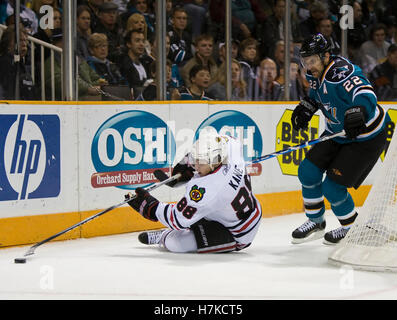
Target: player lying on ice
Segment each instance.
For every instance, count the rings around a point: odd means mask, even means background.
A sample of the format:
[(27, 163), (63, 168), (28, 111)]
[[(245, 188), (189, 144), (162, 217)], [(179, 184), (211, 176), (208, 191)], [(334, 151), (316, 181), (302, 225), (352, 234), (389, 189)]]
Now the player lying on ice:
[[(201, 137), (193, 144), (192, 151), (172, 169), (172, 175), (182, 174), (174, 186), (185, 184), (186, 188), (184, 196), (175, 204), (171, 204), (160, 202), (141, 187), (135, 190), (137, 197), (127, 203), (148, 220), (159, 221), (169, 229), (141, 233), (138, 238), (143, 244), (158, 244), (171, 252), (184, 253), (191, 252), (206, 253), (229, 252), (246, 248), (251, 244), (258, 230), (262, 215), (260, 204), (252, 193), (250, 177), (246, 171), (246, 166), (242, 152), (242, 145), (234, 138), (212, 134)], [(125, 198), (132, 197), (130, 193)]]
[[(300, 52), (303, 64), (307, 70), (306, 77), (310, 85), (309, 96), (303, 99), (293, 112), (291, 120), (294, 129), (298, 131), (307, 127), (312, 116), (320, 109), (325, 117), (325, 134), (333, 134), (345, 130), (346, 136), (337, 137), (315, 145), (310, 149), (305, 158), (301, 163), (298, 170), (298, 176), (302, 186), (302, 194), (306, 215), (309, 219), (292, 233), (292, 243), (299, 243), (324, 237), (324, 244), (335, 244), (344, 238), (357, 216), (354, 202), (347, 188), (351, 187), (358, 188), (373, 168), (385, 147), (386, 137), (385, 127), (390, 118), (383, 108), (377, 104), (377, 98), (369, 81), (363, 74), (360, 68), (341, 56), (330, 56), (330, 45), (322, 35), (318, 34), (307, 39), (303, 42)], [(332, 211), (339, 220), (341, 227), (325, 233), (324, 204), (324, 197), (330, 202)]]

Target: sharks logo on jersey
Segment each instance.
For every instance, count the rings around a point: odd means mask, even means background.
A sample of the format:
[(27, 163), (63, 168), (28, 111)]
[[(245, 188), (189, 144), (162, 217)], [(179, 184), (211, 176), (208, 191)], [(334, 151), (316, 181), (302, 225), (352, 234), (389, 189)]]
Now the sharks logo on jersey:
[(329, 66), (328, 70), (325, 74), (325, 79), (330, 82), (335, 83), (341, 82), (342, 81), (346, 79), (354, 72), (354, 68), (353, 65), (346, 60), (342, 58), (337, 57)]

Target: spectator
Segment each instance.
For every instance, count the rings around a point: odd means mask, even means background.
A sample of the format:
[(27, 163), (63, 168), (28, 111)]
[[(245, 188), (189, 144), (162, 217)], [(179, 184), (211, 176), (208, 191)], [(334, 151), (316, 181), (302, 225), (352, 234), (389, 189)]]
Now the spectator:
[(147, 36), (150, 37), (155, 33), (155, 16), (151, 11), (147, 0), (130, 0), (127, 6), (127, 10), (121, 17), (124, 22), (124, 26), (125, 25), (131, 15), (137, 13), (141, 14), (144, 16), (147, 27)]
[(210, 73), (212, 81), (210, 82), (210, 86), (215, 80), (215, 78), (218, 71), (218, 67), (214, 58), (213, 57), (213, 45), (214, 43), (212, 35), (204, 34), (195, 39), (195, 47), (196, 51), (194, 57), (187, 62), (182, 69), (181, 73), (183, 80), (187, 86), (190, 86), (190, 69), (194, 66), (198, 64), (204, 66)]
[(118, 7), (115, 3), (111, 2), (104, 2), (99, 8), (98, 18), (99, 18), (98, 22), (93, 32), (99, 33), (103, 33), (107, 35), (109, 46), (109, 55), (108, 59), (114, 62), (118, 61), (122, 53), (123, 39), (123, 30), (121, 26), (118, 21)]
[[(247, 38), (260, 36), (261, 35), (256, 33), (258, 24), (262, 24), (265, 20), (265, 13), (258, 0), (239, 0), (235, 1), (232, 1), (232, 34), (237, 40), (241, 41)], [(225, 14), (225, 0), (211, 0), (209, 6), (209, 12), (212, 25), (213, 23), (211, 34), (213, 34), (215, 41), (217, 41), (222, 38), (225, 33), (225, 23), (226, 19)]]
[[(59, 9), (55, 8), (54, 7), (53, 16), (53, 24), (54, 28), (53, 29), (49, 28), (41, 29), (43, 28), (39, 27), (38, 32), (33, 36), (36, 38), (45, 42), (50, 43), (52, 42), (52, 33), (54, 29), (58, 29), (62, 27), (62, 15)], [(35, 51), (36, 63), (40, 63), (40, 48), (41, 47), (37, 46)], [(48, 58), (51, 50), (47, 48), (44, 48), (44, 60)]]
[[(139, 13), (134, 13), (128, 18), (126, 28), (126, 32), (127, 32), (134, 29), (134, 30), (138, 30), (143, 32), (145, 37), (145, 49), (146, 53), (150, 53), (150, 43), (148, 40), (148, 30), (147, 26), (146, 21), (143, 15)], [(152, 35), (151, 38), (154, 38), (154, 35)]]
[(192, 36), (186, 30), (187, 25), (188, 21), (188, 14), (183, 8), (177, 7), (174, 10), (172, 17), (172, 27), (168, 33), (170, 37), (170, 51), (168, 57), (171, 61), (182, 67), (187, 61), (191, 59), (193, 55), (191, 50), (192, 42)]
[[(100, 87), (104, 82), (89, 66), (84, 59), (78, 58), (78, 85), (77, 83), (79, 100), (101, 100)], [(54, 72), (53, 76), (55, 85), (55, 100), (62, 100), (62, 69), (61, 54), (55, 54), (54, 59)], [(47, 100), (52, 98), (52, 93), (51, 58), (48, 58), (45, 62), (45, 74), (46, 84), (45, 82)], [(52, 44), (63, 49), (63, 35), (61, 29), (54, 29), (52, 36)]]
[(77, 26), (76, 30), (77, 36), (77, 44), (76, 42), (77, 55), (81, 57), (86, 60), (90, 56), (88, 48), (88, 39), (92, 32), (91, 29), (91, 11), (86, 5), (82, 5), (77, 8)]
[(108, 41), (106, 35), (104, 34), (93, 33), (89, 38), (88, 44), (89, 50), (91, 54), (87, 61), (88, 65), (104, 80), (105, 80), (104, 84), (113, 85), (122, 85), (126, 84), (126, 80), (122, 76), (116, 64), (107, 59), (108, 53)]
[[(224, 42), (223, 42), (219, 44), (219, 48), (218, 55), (219, 55), (217, 64), (220, 65), (222, 65), (226, 60), (226, 46)], [(241, 43), (237, 40), (232, 40), (231, 56), (233, 60), (238, 58), (239, 45)]]
[[(273, 14), (265, 21), (264, 26), (264, 30), (265, 30), (262, 43), (261, 42), (260, 50), (261, 56), (265, 57), (271, 55), (271, 51), (279, 40), (284, 40), (284, 21), (286, 1), (284, 0), (276, 0), (273, 9)], [(301, 39), (301, 34), (298, 22), (296, 18), (291, 13), (290, 26), (291, 30), (290, 41), (299, 42)]]
[(91, 30), (95, 30), (99, 20), (99, 8), (104, 2), (104, 0), (83, 0), (81, 1), (80, 1), (79, 5), (85, 5), (89, 8), (90, 12), (91, 22)]
[(372, 29), (370, 35), (370, 39), (362, 44), (360, 48), (359, 56), (360, 66), (363, 70), (364, 74), (368, 75), (376, 65), (382, 63), (385, 59), (387, 55), (387, 51), (390, 44), (385, 41), (387, 28), (384, 24), (376, 24)]
[[(307, 95), (306, 92), (304, 83), (306, 80), (300, 69), (300, 62), (298, 59), (294, 58), (292, 60), (291, 58), (290, 69), (290, 84), (289, 100), (292, 101), (300, 101)], [(284, 83), (284, 87), (285, 89), (285, 85)], [(284, 88), (283, 91), (285, 90)]]
[(174, 90), (172, 100), (213, 100), (207, 94), (206, 90), (208, 89), (211, 80), (211, 76), (209, 71), (202, 65), (196, 65), (191, 68), (189, 75), (189, 81), (192, 84), (188, 87), (183, 87), (179, 90)]
[(300, 29), (302, 37), (305, 38), (309, 37), (312, 35), (316, 34), (317, 32), (316, 28), (320, 20), (321, 20), (327, 17), (328, 13), (328, 9), (326, 5), (322, 2), (318, 0), (316, 0), (309, 5), (310, 11), (310, 17), (304, 21), (300, 23)]
[(373, 86), (379, 101), (397, 101), (397, 44), (393, 44), (388, 48), (388, 52), (386, 61), (381, 64), (379, 64), (373, 69), (369, 75), (369, 79)]
[(206, 16), (208, 9), (208, 0), (183, 0), (184, 8), (188, 14), (191, 22), (191, 26), (192, 38), (194, 39), (198, 36), (203, 33), (206, 25)]
[(333, 29), (333, 24), (330, 18), (323, 18), (325, 19), (321, 19), (318, 23), (317, 31), (323, 35), (330, 45), (331, 47), (330, 51), (332, 55), (339, 55), (341, 50), (340, 45)]
[[(149, 101), (158, 100), (157, 94), (156, 73), (156, 63), (157, 62), (153, 61), (149, 68), (150, 74), (150, 78), (144, 84), (142, 92), (136, 100), (145, 101)], [(178, 89), (173, 88), (171, 84), (171, 72), (172, 62), (169, 60), (167, 60), (166, 65), (166, 79), (167, 85), (166, 100), (170, 100), (172, 95), (171, 95), (170, 91), (172, 92)]]
[[(242, 78), (242, 68), (240, 64), (236, 59), (232, 59), (231, 68), (231, 78), (232, 92), (231, 101), (248, 101), (247, 89), (247, 85)], [(210, 96), (217, 100), (227, 100), (226, 91), (226, 65), (224, 62), (219, 68), (215, 83), (209, 87), (207, 91)]]
[(359, 60), (358, 53), (362, 44), (367, 40), (366, 31), (366, 25), (362, 21), (363, 14), (362, 13), (362, 7), (358, 1), (354, 1), (353, 4), (354, 24), (354, 28), (347, 30), (347, 40), (348, 52), (349, 60), (358, 65), (360, 64)]
[[(141, 61), (144, 66), (146, 70), (149, 70), (152, 63), (156, 61), (157, 47), (157, 42), (155, 38), (152, 38), (151, 49), (150, 47), (150, 52), (149, 54), (145, 54), (141, 57)], [(178, 88), (184, 85), (184, 83), (179, 71), (179, 67), (174, 63), (171, 62), (171, 79), (169, 85), (170, 87), (174, 88)], [(168, 34), (166, 34), (166, 56), (168, 55), (170, 48), (170, 39)], [(168, 58), (167, 61), (171, 61)]]
[[(24, 27), (27, 34), (30, 35), (37, 33), (38, 29), (38, 24), (39, 22), (35, 12), (32, 10), (26, 7), (25, 5), (21, 4), (20, 11), (20, 16), (21, 22)], [(6, 19), (6, 24), (9, 25), (15, 24), (14, 20), (14, 16), (15, 0), (8, 0), (6, 11), (7, 18)]]
[[(285, 53), (285, 44), (283, 40), (279, 40), (276, 44), (274, 52), (270, 57), (274, 60), (277, 66), (277, 74), (278, 76), (276, 80), (277, 81), (282, 84), (284, 83), (284, 73)], [(294, 46), (292, 42), (290, 45), (290, 58), (294, 58)]]
[(273, 60), (269, 58), (264, 58), (260, 63), (259, 70), (258, 68), (259, 73), (257, 78), (256, 85), (259, 89), (255, 90), (256, 95), (254, 100), (259, 101), (276, 101), (281, 100), (282, 96), (282, 88), (280, 84), (275, 81), (277, 77), (277, 68), (276, 64)]
[(385, 24), (387, 27), (387, 33), (386, 38), (385, 40), (391, 44), (397, 43), (397, 20), (395, 16), (389, 16), (385, 18)]
[[(15, 100), (16, 98), (22, 100), (36, 100), (39, 98), (37, 89), (33, 82), (31, 75), (31, 70), (26, 58), (28, 52), (27, 37), (27, 33), (22, 24), (20, 25), (20, 60), (18, 64), (14, 60), (15, 34), (15, 25), (10, 25), (3, 33), (0, 43), (0, 64), (3, 76), (0, 77), (0, 86), (3, 91), (3, 98), (7, 100)], [(19, 88), (20, 94), (17, 98), (15, 93), (17, 71), (19, 71)]]
[(242, 77), (247, 85), (247, 91), (248, 99), (252, 100), (255, 96), (255, 88), (257, 71), (258, 63), (257, 64), (258, 56), (258, 47), (257, 49), (258, 44), (256, 40), (252, 38), (249, 38), (242, 41), (240, 45), (240, 49), (239, 50), (241, 57), (239, 61), (242, 67)]
[(133, 89), (134, 97), (137, 98), (141, 92), (144, 84), (148, 77), (148, 72), (145, 68), (140, 60), (145, 51), (145, 40), (143, 32), (138, 30), (131, 30), (127, 32), (125, 40), (128, 50), (128, 52), (120, 59), (120, 63), (119, 67), (122, 75), (128, 82), (131, 89)]

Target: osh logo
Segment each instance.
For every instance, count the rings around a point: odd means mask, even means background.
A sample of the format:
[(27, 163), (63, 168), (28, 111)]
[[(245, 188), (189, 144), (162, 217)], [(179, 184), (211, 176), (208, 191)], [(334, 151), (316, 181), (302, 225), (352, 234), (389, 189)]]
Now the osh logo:
[(0, 164), (0, 201), (31, 199), (58, 197), (60, 190), (60, 121), (58, 115), (0, 115), (0, 149), (2, 153)]
[[(201, 123), (196, 132), (194, 140), (197, 140), (202, 130), (216, 132), (222, 135), (228, 135), (239, 139), (243, 147), (244, 160), (248, 163), (262, 154), (262, 149), (263, 145), (261, 133), (258, 126), (256, 124), (249, 116), (241, 112), (233, 110), (225, 110), (213, 114)], [(262, 167), (260, 163), (256, 163), (247, 168), (251, 176), (260, 175)]]
[(132, 110), (117, 114), (104, 122), (97, 131), (93, 139), (91, 147), (91, 158), (96, 171), (91, 177), (91, 185), (95, 188), (115, 186), (124, 189), (133, 189), (146, 186), (151, 183), (158, 181), (153, 175), (153, 171), (160, 168), (168, 168), (175, 154), (175, 140), (173, 135), (164, 121), (150, 112)]

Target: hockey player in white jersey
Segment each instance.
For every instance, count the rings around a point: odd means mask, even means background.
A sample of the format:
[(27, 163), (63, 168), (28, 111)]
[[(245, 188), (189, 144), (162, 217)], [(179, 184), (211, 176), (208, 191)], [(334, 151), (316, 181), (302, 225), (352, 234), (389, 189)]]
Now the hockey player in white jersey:
[(176, 204), (161, 203), (142, 188), (136, 188), (136, 198), (128, 202), (130, 206), (136, 210), (144, 217), (153, 221), (159, 221), (169, 229), (164, 230), (144, 232), (139, 235), (139, 240), (146, 244), (158, 244), (170, 251), (182, 253), (189, 252), (207, 253), (226, 252), (244, 249), (252, 243), (259, 227), (262, 215), (260, 204), (252, 193), (250, 177), (246, 170), (246, 165), (242, 152), (242, 146), (239, 141), (232, 137), (210, 134), (199, 138), (194, 144), (191, 152), (173, 168), (172, 176), (181, 172), (182, 176), (176, 183), (180, 185), (184, 182), (186, 190), (184, 196)]

